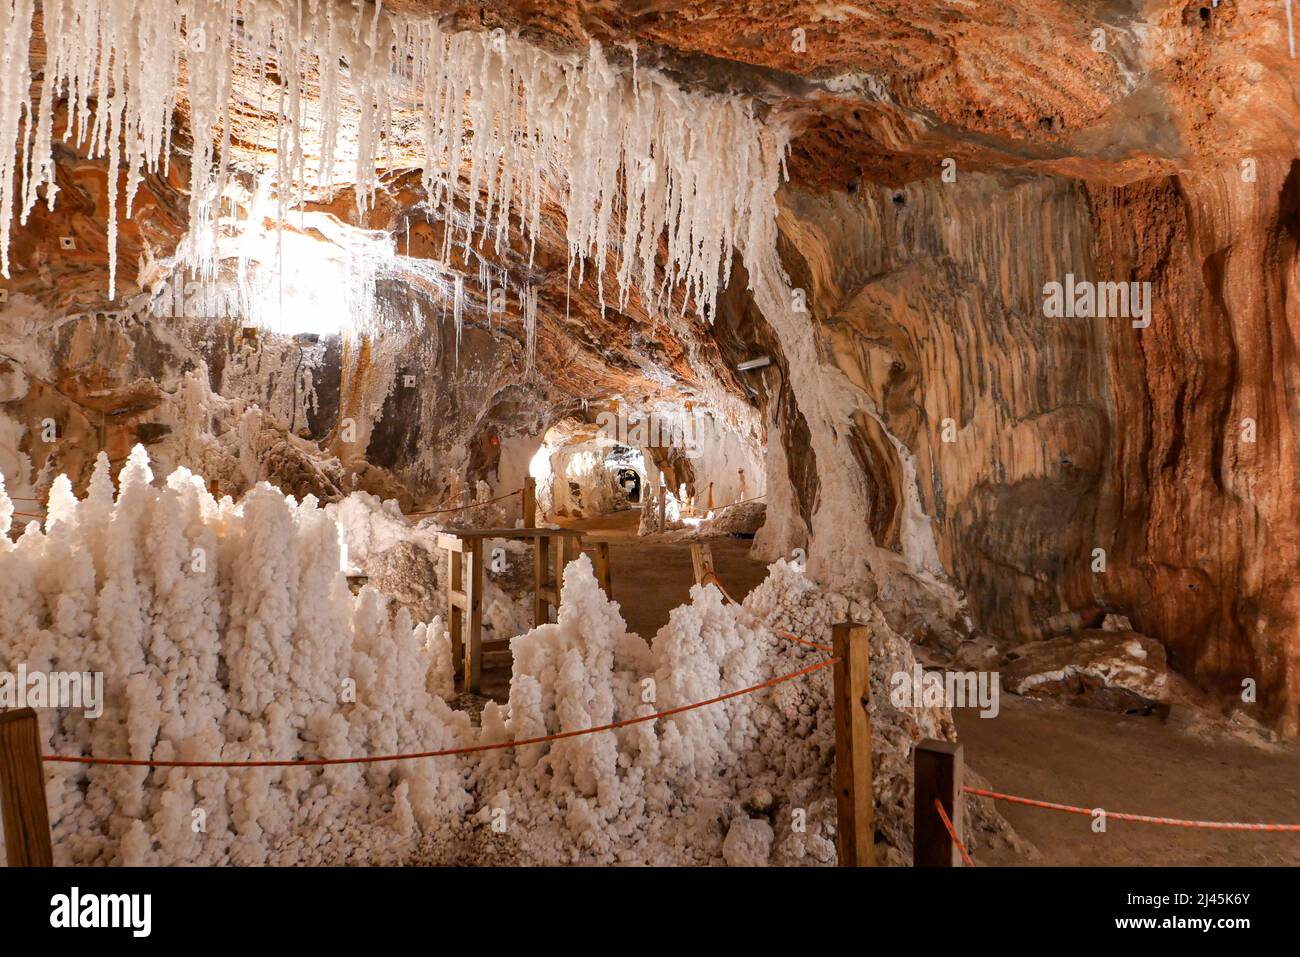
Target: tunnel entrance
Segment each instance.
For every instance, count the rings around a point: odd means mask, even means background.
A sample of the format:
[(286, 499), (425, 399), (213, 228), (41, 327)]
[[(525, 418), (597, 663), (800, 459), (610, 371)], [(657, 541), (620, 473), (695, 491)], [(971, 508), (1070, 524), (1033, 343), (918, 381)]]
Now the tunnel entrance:
[(600, 432), (594, 424), (569, 417), (549, 429), (529, 466), (529, 473), (536, 481), (539, 510), (549, 518), (590, 518), (641, 507), (647, 476), (645, 460), (641, 451), (619, 443)]

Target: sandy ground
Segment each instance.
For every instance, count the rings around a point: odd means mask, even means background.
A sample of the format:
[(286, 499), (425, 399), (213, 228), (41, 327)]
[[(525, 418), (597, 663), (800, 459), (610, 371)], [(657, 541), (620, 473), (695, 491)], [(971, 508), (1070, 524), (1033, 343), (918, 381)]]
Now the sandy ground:
[[(993, 790), (1060, 803), (1147, 815), (1202, 820), (1283, 823), (1300, 823), (1300, 750), (1292, 745), (1274, 749), (1188, 732), (1156, 717), (1128, 716), (1002, 695), (999, 716), (984, 720), (972, 709), (953, 712), (967, 762), (987, 778)], [(1261, 833), (1214, 831), (1108, 820), (1106, 833), (1094, 833), (1090, 817), (1000, 803), (998, 808), (1022, 836), (1037, 845), (1042, 857), (1033, 863), (1052, 865), (1300, 865), (1300, 833)], [(1009, 856), (977, 862), (988, 864), (1023, 863)]]
[[(1189, 731), (1158, 717), (1129, 716), (1025, 699), (1003, 693), (998, 717), (984, 720), (973, 709), (953, 712), (967, 763), (986, 778), (994, 790), (1054, 802), (1126, 812), (1201, 820), (1300, 823), (1300, 747), (1266, 748)], [(1213, 831), (1109, 821), (1105, 833), (1093, 833), (1091, 817), (1000, 803), (998, 807), (1019, 833), (1039, 848), (1038, 858), (1023, 858), (1008, 850), (976, 861), (983, 865), (1300, 865), (1300, 834)], [(562, 524), (585, 531), (588, 541), (610, 541), (613, 591), (630, 629), (648, 638), (667, 622), (670, 609), (686, 601), (693, 578), (689, 545), (649, 543), (636, 539), (636, 510)], [(749, 540), (719, 537), (710, 542), (720, 578), (739, 600), (765, 577), (765, 565), (749, 558)], [(485, 690), (504, 701), (508, 668), (485, 673)]]

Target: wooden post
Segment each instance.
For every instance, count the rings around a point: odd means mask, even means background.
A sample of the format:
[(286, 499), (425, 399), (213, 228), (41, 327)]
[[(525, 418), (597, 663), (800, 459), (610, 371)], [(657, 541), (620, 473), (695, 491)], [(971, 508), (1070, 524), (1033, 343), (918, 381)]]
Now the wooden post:
[(476, 538), (469, 541), (469, 569), (468, 580), (465, 587), (468, 625), (465, 643), (465, 658), (464, 669), (466, 690), (474, 694), (479, 694), (481, 684), (482, 642), (483, 552), (487, 544), (485, 540)]
[(919, 743), (914, 750), (914, 867), (955, 867), (961, 864), (960, 854), (934, 805), (936, 797), (940, 800), (958, 836), (964, 832), (961, 793), (963, 770), (962, 745), (951, 742), (927, 739)]
[(714, 484), (711, 480), (708, 484), (706, 511), (712, 511), (714, 502), (713, 497), (713, 488)]
[(553, 551), (554, 601), (558, 619), (558, 612), (563, 582), (563, 573), (567, 563), (571, 560), (570, 553), (570, 536), (558, 534), (552, 544)]
[(536, 480), (530, 475), (525, 478), (523, 493), (523, 519), (525, 528), (536, 528)]
[(598, 542), (594, 544), (595, 560), (595, 573), (598, 581), (607, 598), (613, 600), (612, 583), (610, 567), (610, 551), (608, 542)]
[(658, 512), (658, 532), (662, 534), (666, 528), (666, 508), (667, 492), (665, 486), (661, 483), (659, 487)]
[(3, 817), (3, 829), (8, 867), (53, 866), (51, 839), (37, 713), (29, 708), (0, 711), (0, 813)]
[(548, 610), (549, 604), (545, 593), (549, 586), (549, 557), (550, 535), (540, 535), (535, 539), (534, 560), (534, 623), (536, 627), (549, 622)]
[(839, 866), (874, 866), (874, 810), (872, 768), (872, 740), (868, 702), (869, 698), (870, 632), (865, 625), (852, 622), (833, 625), (834, 670), (834, 710), (836, 730), (835, 771), (837, 806), (837, 845)]
[(450, 635), (454, 680), (464, 680), (463, 608), (458, 604), (458, 596), (463, 594), (463, 555), (459, 547), (461, 543), (458, 541), (455, 548), (448, 547), (449, 564), (448, 569), (448, 619), (447, 624)]
[(715, 574), (713, 558), (711, 552), (711, 547), (706, 543), (692, 543), (691, 552), (695, 584), (703, 584), (707, 575)]

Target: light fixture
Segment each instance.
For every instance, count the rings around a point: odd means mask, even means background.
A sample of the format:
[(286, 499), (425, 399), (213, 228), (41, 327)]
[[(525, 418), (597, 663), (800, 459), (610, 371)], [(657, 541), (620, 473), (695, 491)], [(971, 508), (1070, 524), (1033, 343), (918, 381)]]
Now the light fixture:
[(746, 360), (740, 363), (736, 367), (738, 371), (748, 371), (769, 366), (772, 360), (770, 356), (762, 356), (757, 358)]

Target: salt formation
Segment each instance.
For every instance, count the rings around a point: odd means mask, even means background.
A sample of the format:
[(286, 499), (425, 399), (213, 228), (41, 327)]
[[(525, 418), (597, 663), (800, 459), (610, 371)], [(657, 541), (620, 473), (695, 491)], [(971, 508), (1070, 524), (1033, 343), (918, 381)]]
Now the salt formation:
[[(103, 717), (92, 721), (73, 711), (42, 712), (43, 750), (60, 754), (190, 760), (345, 756), (455, 746), (469, 734), (468, 722), (428, 690), (445, 684), (432, 664), (448, 656), (424, 645), (446, 643), (439, 626), (415, 625), (402, 613), (391, 621), (382, 596), (369, 589), (353, 600), (341, 575), (338, 528), (310, 497), (299, 504), (268, 485), (256, 486), (239, 504), (211, 499), (200, 479), (179, 468), (160, 489), (153, 486), (145, 452), (138, 446), (121, 472), (115, 500), (106, 456), (101, 455), (85, 501), (75, 500), (66, 477), (57, 479), (50, 498), (46, 532), (31, 524), (16, 544), (0, 536), (0, 668), (102, 670), (106, 697)], [(61, 863), (270, 864), (386, 860), (419, 832), (434, 835), (469, 804), (456, 760), (329, 768), (211, 770), (52, 766), (48, 775), (51, 821)], [(9, 499), (0, 491), (0, 531), (8, 532)]]
[[(831, 864), (835, 863), (831, 670), (826, 668), (762, 692), (597, 736), (583, 736), (486, 755), (471, 773), (484, 822), (504, 812), (527, 859), (590, 862)], [(775, 635), (765, 621), (826, 642), (833, 623), (856, 613), (873, 631), (872, 727), (880, 745), (876, 757), (877, 827), (895, 850), (884, 852), (889, 863), (903, 863), (910, 849), (910, 749), (916, 739), (950, 736), (950, 718), (939, 708), (898, 711), (888, 701), (887, 674), (913, 666), (911, 649), (874, 610), (822, 593), (798, 568), (779, 560), (742, 608), (726, 604), (716, 587), (697, 587), (650, 644), (627, 632), (617, 608), (598, 588), (585, 555), (566, 571), (558, 622), (537, 628), (512, 642), (516, 665), (507, 709), (490, 704), (483, 713), (484, 740), (495, 741), (557, 733), (672, 709), (786, 674), (825, 659), (824, 653)], [(797, 808), (808, 827), (793, 826)]]
[[(5, 0), (0, 19), (0, 271), (7, 277), (11, 213), (25, 219), (41, 195), (55, 202), (54, 113), (65, 95), (71, 116), (64, 137), (109, 160), (109, 296), (115, 296), (116, 230), (120, 205), (127, 216), (144, 175), (168, 169), (174, 109), (187, 104), (195, 142), (191, 183), (189, 261), (208, 276), (213, 271), (217, 219), (242, 167), (259, 173), (262, 161), (232, 144), (238, 100), (274, 114), (275, 222), (311, 190), (329, 192), (338, 182), (354, 182), (359, 211), (365, 211), (379, 185), (379, 166), (421, 166), (430, 205), (447, 223), (463, 224), (462, 243), (491, 240), (499, 252), (508, 240), (513, 218), (532, 244), (538, 236), (544, 198), (562, 198), (572, 270), (580, 281), (590, 260), (603, 298), (607, 256), (614, 256), (621, 303), (637, 288), (652, 309), (666, 303), (679, 283), (704, 316), (711, 316), (719, 283), (727, 283), (733, 251), (775, 246), (775, 194), (787, 145), (785, 131), (769, 129), (737, 98), (686, 92), (655, 70), (614, 68), (596, 43), (585, 58), (553, 55), (498, 31), (445, 33), (434, 19), (332, 0), (143, 0), (128, 4), (86, 0), (49, 0), (41, 5), (47, 49), (37, 106), (30, 102), (33, 69), (28, 56), (36, 0)], [(668, 246), (662, 281), (655, 277), (660, 241)], [(352, 169), (339, 168), (348, 152), (355, 157)], [(115, 188), (125, 170), (125, 197)], [(319, 87), (319, 100), (303, 94)]]
[[(300, 503), (261, 483), (237, 503), (212, 500), (200, 479), (181, 468), (157, 488), (139, 446), (121, 472), (117, 497), (102, 455), (83, 502), (60, 476), (50, 496), (47, 530), (32, 524), (15, 544), (7, 536), (13, 506), (0, 487), (0, 667), (104, 672), (105, 714), (94, 721), (70, 710), (42, 713), (43, 749), (50, 754), (185, 760), (347, 757), (470, 746), (581, 729), (708, 699), (813, 664), (822, 653), (774, 636), (765, 620), (824, 641), (832, 622), (854, 614), (872, 625), (878, 823), (894, 863), (905, 862), (909, 843), (909, 748), (920, 736), (946, 736), (951, 724), (940, 709), (894, 710), (887, 697), (887, 674), (914, 666), (913, 653), (874, 610), (821, 592), (796, 568), (780, 561), (742, 608), (725, 604), (716, 587), (696, 588), (650, 643), (627, 631), (616, 604), (605, 598), (584, 555), (566, 569), (559, 619), (513, 639), (514, 667), (508, 707), (488, 705), (479, 730), (444, 702), (451, 690), (450, 649), (439, 620), (419, 625), (370, 587), (353, 598), (340, 571), (340, 526), (309, 497)], [(834, 863), (833, 721), (828, 668), (764, 691), (621, 730), (465, 756), (326, 768), (162, 769), (51, 765), (46, 773), (58, 863), (288, 863), (443, 862), (500, 854), (526, 862)], [(794, 809), (805, 811), (807, 828), (791, 827)]]
[[(447, 564), (436, 538), (446, 525), (440, 518), (454, 520), (455, 524), (500, 527), (505, 524), (503, 503), (483, 504), (447, 515), (421, 519), (413, 526), (395, 501), (356, 491), (339, 502), (325, 506), (326, 513), (339, 524), (349, 572), (367, 575), (368, 580), (399, 606), (408, 609), (416, 620), (435, 616), (447, 608)], [(533, 619), (532, 595), (522, 587), (532, 588), (533, 549), (520, 540), (487, 539), (483, 587), (483, 632), (485, 640), (509, 639), (529, 629)], [(485, 502), (492, 497), (483, 483), (477, 500)], [(503, 559), (499, 570), (495, 558)]]

